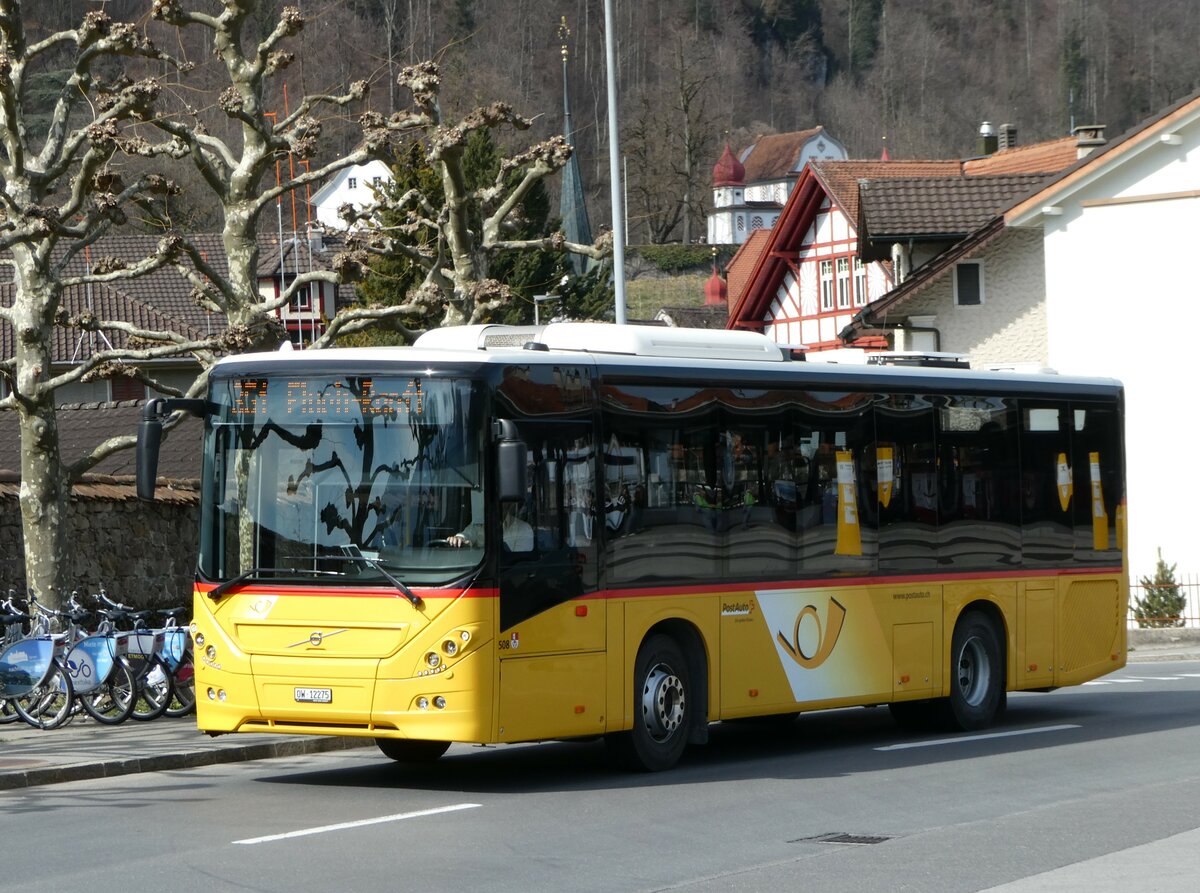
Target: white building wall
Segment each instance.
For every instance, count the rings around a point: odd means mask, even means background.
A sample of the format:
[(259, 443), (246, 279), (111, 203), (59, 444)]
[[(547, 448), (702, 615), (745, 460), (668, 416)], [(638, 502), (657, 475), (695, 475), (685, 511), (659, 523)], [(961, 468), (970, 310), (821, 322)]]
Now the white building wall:
[(338, 210), (344, 203), (362, 207), (374, 201), (371, 185), (376, 180), (383, 183), (391, 182), (390, 170), (382, 161), (372, 160), (366, 164), (346, 169), (314, 194), (312, 200), (318, 222), (332, 229), (345, 229), (345, 223), (338, 215)]
[(983, 304), (959, 307), (955, 305), (953, 271), (949, 273), (903, 305), (905, 316), (934, 316), (933, 325), (941, 334), (941, 350), (967, 354), (974, 366), (1015, 363), (1043, 366), (1047, 364), (1047, 351), (1045, 290), (1042, 261), (1042, 238), (1039, 230), (1010, 230), (997, 239), (973, 260), (982, 262)]
[[(1103, 203), (1110, 195), (1125, 198), (1181, 193), (1200, 187), (1200, 151), (1157, 145), (1119, 172), (1064, 204), (1062, 217), (1044, 217), (1050, 365), (1061, 371), (1115, 377), (1126, 386), (1127, 512), (1132, 577), (1153, 575), (1157, 549), (1183, 573), (1200, 573), (1194, 503), (1195, 483), (1188, 473), (1193, 445), (1200, 443), (1200, 417), (1188, 396), (1194, 389), (1194, 359), (1187, 339), (1200, 292), (1187, 260), (1194, 256), (1196, 233), (1200, 231), (1200, 199), (1192, 196), (1127, 203)], [(1101, 204), (1082, 208), (1078, 202), (1099, 199)], [(1162, 165), (1164, 152), (1177, 156)]]

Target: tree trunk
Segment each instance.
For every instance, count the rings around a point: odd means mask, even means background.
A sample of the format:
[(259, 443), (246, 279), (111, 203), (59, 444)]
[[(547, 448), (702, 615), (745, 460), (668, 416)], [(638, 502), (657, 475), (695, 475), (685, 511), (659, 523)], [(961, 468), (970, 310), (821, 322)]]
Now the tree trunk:
[(25, 399), (18, 401), (21, 447), (21, 480), (19, 502), (21, 507), (27, 589), (48, 607), (59, 608), (72, 585), (68, 577), (67, 530), (70, 487), (60, 454), (54, 394), (44, 387), (51, 371), (52, 320), (59, 301), (53, 285), (46, 281), (27, 248), (15, 245), (12, 251), (17, 273), (17, 296), (13, 306), (16, 362), (18, 372), (17, 391)]

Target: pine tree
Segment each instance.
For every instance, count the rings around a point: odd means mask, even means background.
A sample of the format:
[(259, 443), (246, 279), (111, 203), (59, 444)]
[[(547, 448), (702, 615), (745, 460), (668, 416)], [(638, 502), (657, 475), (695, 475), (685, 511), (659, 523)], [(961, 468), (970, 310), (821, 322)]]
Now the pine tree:
[(1186, 604), (1186, 597), (1175, 578), (1176, 564), (1166, 564), (1159, 548), (1156, 570), (1154, 578), (1144, 577), (1140, 581), (1144, 594), (1144, 598), (1135, 598), (1134, 614), (1140, 628), (1157, 628), (1180, 627), (1185, 624), (1182, 617)]
[[(495, 252), (489, 262), (489, 275), (510, 287), (518, 298), (495, 320), (513, 325), (533, 322), (533, 295), (549, 293), (560, 281), (566, 271), (564, 252), (528, 248)], [(372, 258), (370, 276), (357, 288), (363, 304), (393, 305), (403, 302), (425, 277), (425, 270), (401, 256)], [(437, 206), (445, 200), (438, 170), (427, 160), (426, 146), (421, 140), (411, 140), (392, 166), (393, 181), (383, 188), (394, 200), (415, 188)], [(494, 184), (504, 158), (487, 128), (472, 132), (465, 145), (462, 166), (465, 184), (473, 193)], [(544, 183), (537, 182), (511, 217), (513, 239), (532, 239), (551, 231), (549, 195)], [(352, 345), (404, 343), (404, 337), (385, 332), (367, 332), (341, 339), (341, 344)], [(411, 228), (404, 241), (429, 247), (438, 236), (430, 227)], [(467, 225), (477, 233), (483, 226), (483, 210), (476, 202), (467, 208)], [(393, 229), (404, 225), (405, 215), (385, 210), (380, 213), (384, 226)], [(514, 187), (521, 176), (514, 172), (509, 179), (509, 188)], [(418, 329), (423, 321), (415, 318), (407, 322)]]

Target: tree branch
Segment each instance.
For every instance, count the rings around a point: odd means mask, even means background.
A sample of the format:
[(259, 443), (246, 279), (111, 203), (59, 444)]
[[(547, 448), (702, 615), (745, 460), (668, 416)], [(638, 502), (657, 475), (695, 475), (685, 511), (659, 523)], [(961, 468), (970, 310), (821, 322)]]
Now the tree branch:
[(403, 334), (410, 342), (423, 332), (409, 328), (400, 320), (404, 317), (425, 315), (431, 307), (423, 300), (416, 300), (405, 304), (383, 307), (356, 308), (342, 311), (330, 321), (328, 328), (310, 347), (315, 348), (326, 348), (335, 343), (338, 338), (375, 328), (389, 329)]

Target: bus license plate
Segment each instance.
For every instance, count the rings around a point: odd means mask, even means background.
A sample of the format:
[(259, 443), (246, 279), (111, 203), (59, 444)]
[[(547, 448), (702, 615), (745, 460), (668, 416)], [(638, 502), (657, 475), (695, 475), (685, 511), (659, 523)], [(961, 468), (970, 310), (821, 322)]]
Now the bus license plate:
[(318, 703), (325, 704), (332, 702), (332, 690), (329, 688), (304, 688), (298, 687), (294, 689), (294, 698), (296, 702)]

